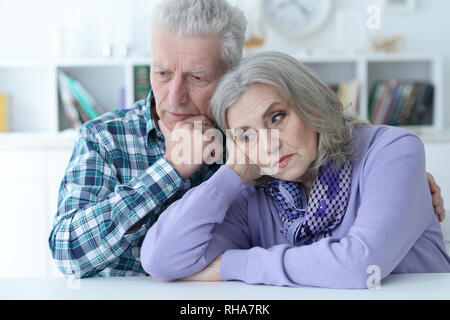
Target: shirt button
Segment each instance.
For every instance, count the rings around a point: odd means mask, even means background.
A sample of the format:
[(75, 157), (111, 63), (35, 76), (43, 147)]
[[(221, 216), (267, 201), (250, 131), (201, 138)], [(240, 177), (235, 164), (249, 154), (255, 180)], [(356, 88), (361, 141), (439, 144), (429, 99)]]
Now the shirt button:
[(167, 189), (170, 193), (171, 192), (173, 191), (173, 187), (172, 186), (168, 186)]

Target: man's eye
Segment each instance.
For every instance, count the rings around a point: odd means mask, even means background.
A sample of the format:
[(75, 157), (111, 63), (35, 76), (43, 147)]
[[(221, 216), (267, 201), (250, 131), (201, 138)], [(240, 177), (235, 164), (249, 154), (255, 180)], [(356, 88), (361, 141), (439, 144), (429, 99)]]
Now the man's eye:
[(200, 81), (203, 79), (201, 77), (197, 76), (192, 76), (192, 78), (196, 81)]
[(167, 72), (163, 71), (157, 73), (161, 76), (166, 76), (167, 74)]

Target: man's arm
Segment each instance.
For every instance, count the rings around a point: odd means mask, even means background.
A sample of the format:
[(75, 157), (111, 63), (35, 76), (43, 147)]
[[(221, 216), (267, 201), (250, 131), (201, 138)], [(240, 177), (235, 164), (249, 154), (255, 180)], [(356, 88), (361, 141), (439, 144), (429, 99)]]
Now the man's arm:
[(145, 235), (146, 228), (135, 224), (147, 218), (156, 220), (155, 210), (173, 196), (181, 185), (181, 178), (169, 163), (162, 157), (140, 175), (125, 184), (121, 184), (117, 177), (117, 170), (109, 159), (108, 152), (96, 141), (95, 136), (89, 129), (83, 127), (80, 136), (60, 188), (58, 204), (58, 210), (50, 236), (49, 243), (53, 256), (57, 262), (59, 268), (64, 274), (82, 277), (89, 277), (104, 269), (126, 251), (134, 240)]
[(445, 218), (445, 214), (444, 201), (441, 194), (441, 190), (439, 186), (436, 183), (433, 176), (429, 173), (427, 173), (427, 178), (430, 190), (432, 197), (432, 201), (435, 213), (437, 216), (440, 222), (442, 222)]

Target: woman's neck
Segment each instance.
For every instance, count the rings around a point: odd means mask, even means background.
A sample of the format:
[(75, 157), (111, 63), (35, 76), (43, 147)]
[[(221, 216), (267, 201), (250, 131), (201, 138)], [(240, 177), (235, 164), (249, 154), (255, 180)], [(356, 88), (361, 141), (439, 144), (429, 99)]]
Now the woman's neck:
[(307, 196), (309, 199), (309, 195), (315, 180), (317, 175), (313, 170), (309, 169), (302, 175), (298, 182), (302, 183), (303, 186), (305, 190)]

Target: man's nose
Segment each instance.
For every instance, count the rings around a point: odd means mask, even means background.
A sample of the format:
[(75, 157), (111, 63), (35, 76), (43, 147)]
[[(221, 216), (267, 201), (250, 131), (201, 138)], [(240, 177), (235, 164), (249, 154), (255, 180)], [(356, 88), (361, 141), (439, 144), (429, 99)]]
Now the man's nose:
[(186, 104), (188, 100), (188, 92), (184, 78), (181, 76), (175, 76), (172, 80), (172, 82), (170, 88), (169, 97), (169, 101), (172, 106), (180, 106)]

